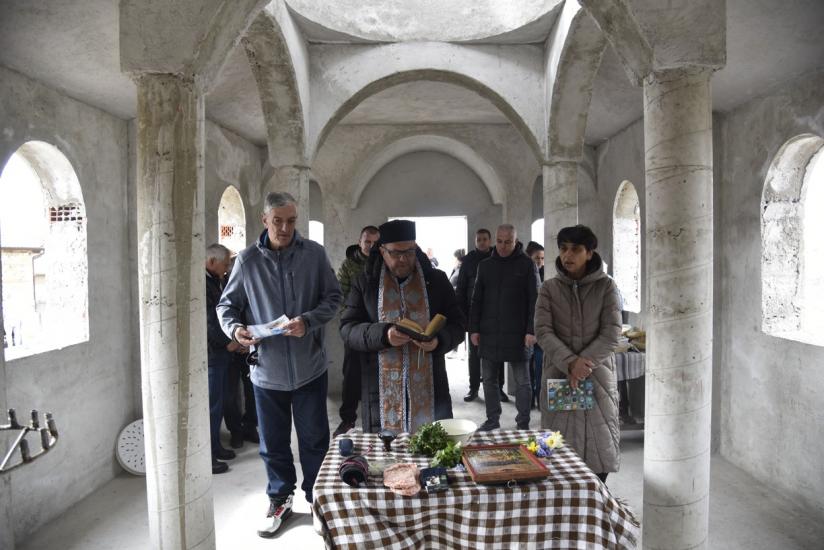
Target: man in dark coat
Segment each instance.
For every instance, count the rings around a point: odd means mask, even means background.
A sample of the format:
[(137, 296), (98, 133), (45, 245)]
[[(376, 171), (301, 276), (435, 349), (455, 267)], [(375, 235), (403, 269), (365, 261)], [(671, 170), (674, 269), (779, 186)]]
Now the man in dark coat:
[[(352, 351), (348, 346), (344, 345), (342, 404), (339, 410), (341, 421), (333, 434), (333, 438), (346, 432), (355, 426), (357, 415), (357, 406), (360, 400), (361, 380), (360, 358), (357, 352)], [(380, 235), (377, 227), (369, 225), (362, 228), (358, 243), (350, 246), (346, 249), (346, 257), (339, 270), (337, 276), (345, 303), (353, 281), (363, 270), (365, 264), (378, 240)]]
[(241, 347), (225, 335), (222, 330), (216, 312), (216, 307), (223, 290), (223, 280), (230, 264), (231, 252), (224, 246), (216, 243), (207, 247), (205, 264), (206, 276), (207, 351), (211, 449), (212, 453), (212, 470), (215, 475), (228, 471), (228, 465), (221, 461), (235, 458), (235, 453), (223, 447), (220, 441), (220, 428), (223, 416), (224, 402), (224, 393), (231, 355)]
[(517, 240), (517, 233), (513, 225), (505, 224), (498, 227), (496, 234), (496, 245), (491, 257), (479, 263), (470, 312), (470, 330), (472, 343), (479, 346), (482, 368), (487, 420), (479, 429), (490, 430), (500, 428), (501, 405), (497, 397), (497, 377), (505, 362), (510, 363), (516, 384), (517, 429), (528, 429), (531, 399), (531, 389), (527, 364), (529, 357), (529, 350), (535, 343), (533, 320), (538, 285), (538, 276), (535, 264), (523, 251), (522, 246)]
[[(489, 257), (492, 253), (491, 234), (488, 229), (481, 228), (475, 232), (475, 249), (468, 253), (462, 261), (457, 283), (456, 292), (459, 304), (464, 314), (468, 318), (478, 266), (481, 261)], [(478, 347), (470, 341), (468, 357), (469, 385), (469, 391), (464, 397), (464, 401), (471, 402), (477, 398), (481, 380), (481, 371), (480, 358), (478, 354)], [(502, 368), (499, 377), (500, 399), (508, 402), (508, 398), (503, 390), (504, 380), (504, 372)]]
[[(353, 283), (341, 319), (341, 334), (345, 344), (362, 354), (362, 420), (364, 431), (375, 432), (385, 429), (413, 432), (423, 423), (453, 417), (444, 355), (462, 341), (465, 328), (465, 319), (446, 274), (433, 268), (424, 253), (416, 246), (414, 221), (394, 220), (380, 226), (379, 248), (371, 254), (364, 271)], [(394, 325), (402, 318), (410, 319), (425, 327), (431, 318), (440, 313), (447, 318), (446, 323), (429, 342), (413, 340)]]

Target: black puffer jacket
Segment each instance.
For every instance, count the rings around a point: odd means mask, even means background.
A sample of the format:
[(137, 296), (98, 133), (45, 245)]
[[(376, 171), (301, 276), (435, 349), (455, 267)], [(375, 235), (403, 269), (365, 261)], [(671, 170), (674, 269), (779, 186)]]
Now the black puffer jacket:
[(480, 333), (479, 357), (492, 361), (527, 361), (528, 351), (524, 343), (525, 334), (534, 334), (533, 321), (535, 305), (539, 283), (537, 270), (535, 264), (523, 251), (522, 243), (518, 242), (513, 253), (506, 257), (500, 257), (494, 249), (491, 257), (480, 262), (472, 298), (469, 327), (470, 333)]
[(475, 249), (467, 254), (462, 261), (458, 276), (458, 280), (456, 288), (456, 293), (460, 306), (467, 317), (469, 316), (473, 291), (479, 263), (483, 260), (489, 258), (492, 253), (492, 248), (485, 253)]
[[(373, 251), (362, 273), (354, 280), (341, 317), (340, 331), (345, 345), (351, 349), (361, 352), (362, 370), (362, 418), (364, 431), (375, 432), (380, 431), (379, 391), (378, 380), (378, 351), (390, 348), (386, 335), (391, 324), (378, 321), (378, 295), (383, 259), (377, 251)], [(422, 267), (429, 303), (430, 318), (439, 312), (447, 318), (447, 323), (438, 334), (438, 347), (432, 352), (435, 407), (435, 419), (452, 418), (452, 411), (444, 355), (464, 340), (465, 318), (457, 302), (454, 291), (444, 272), (434, 269), (425, 254), (418, 248), (417, 257)]]

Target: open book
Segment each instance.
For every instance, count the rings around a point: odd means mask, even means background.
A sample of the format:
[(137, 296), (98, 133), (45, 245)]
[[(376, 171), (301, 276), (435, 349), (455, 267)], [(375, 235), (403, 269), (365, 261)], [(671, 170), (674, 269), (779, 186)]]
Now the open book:
[(427, 342), (431, 341), (444, 326), (446, 323), (446, 317), (440, 314), (436, 314), (430, 321), (426, 328), (421, 327), (418, 323), (409, 319), (401, 319), (395, 323), (395, 328), (415, 340)]

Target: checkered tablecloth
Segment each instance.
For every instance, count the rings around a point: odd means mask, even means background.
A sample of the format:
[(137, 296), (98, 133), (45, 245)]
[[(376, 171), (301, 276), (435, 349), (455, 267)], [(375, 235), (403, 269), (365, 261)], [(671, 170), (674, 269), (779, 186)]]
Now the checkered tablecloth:
[(645, 353), (641, 352), (615, 352), (616, 376), (617, 381), (628, 380), (638, 378), (645, 375)]
[[(538, 549), (542, 548), (577, 549), (635, 547), (639, 526), (631, 511), (616, 500), (573, 450), (567, 447), (557, 450), (547, 462), (550, 474), (546, 481), (524, 482), (512, 487), (501, 485), (476, 485), (467, 472), (449, 470), (449, 491), (429, 495), (424, 490), (418, 496), (406, 497), (396, 495), (383, 485), (382, 478), (370, 478), (366, 486), (353, 488), (340, 481), (338, 470), (341, 460), (337, 437), (332, 443), (318, 475), (314, 488), (315, 529), (324, 537), (327, 548), (363, 549), (368, 548), (402, 549), (409, 548)], [(344, 436), (353, 439), (357, 453), (366, 453), (367, 459), (397, 459), (427, 467), (429, 458), (407, 453), (408, 435), (404, 433), (392, 443), (393, 453), (386, 453), (376, 435), (352, 432)], [(471, 444), (500, 444), (521, 442), (540, 431), (495, 431), (476, 434)]]

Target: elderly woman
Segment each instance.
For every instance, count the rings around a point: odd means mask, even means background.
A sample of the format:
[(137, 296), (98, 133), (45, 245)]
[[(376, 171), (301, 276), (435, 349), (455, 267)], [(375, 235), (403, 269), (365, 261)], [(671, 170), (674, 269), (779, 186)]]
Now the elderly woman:
[[(595, 251), (598, 239), (587, 226), (579, 225), (562, 229), (557, 236), (559, 255), (555, 262), (556, 275), (543, 283), (536, 303), (534, 324), (537, 340), (544, 352), (540, 398), (542, 428), (561, 431), (567, 442), (582, 458), (601, 480), (605, 481), (608, 473), (618, 471), (620, 462), (618, 400), (614, 355), (621, 329), (620, 295), (615, 282), (603, 271), (601, 258)], [(574, 390), (586, 380), (591, 380), (595, 399), (594, 408), (563, 411), (548, 411), (547, 379), (566, 379)]]

